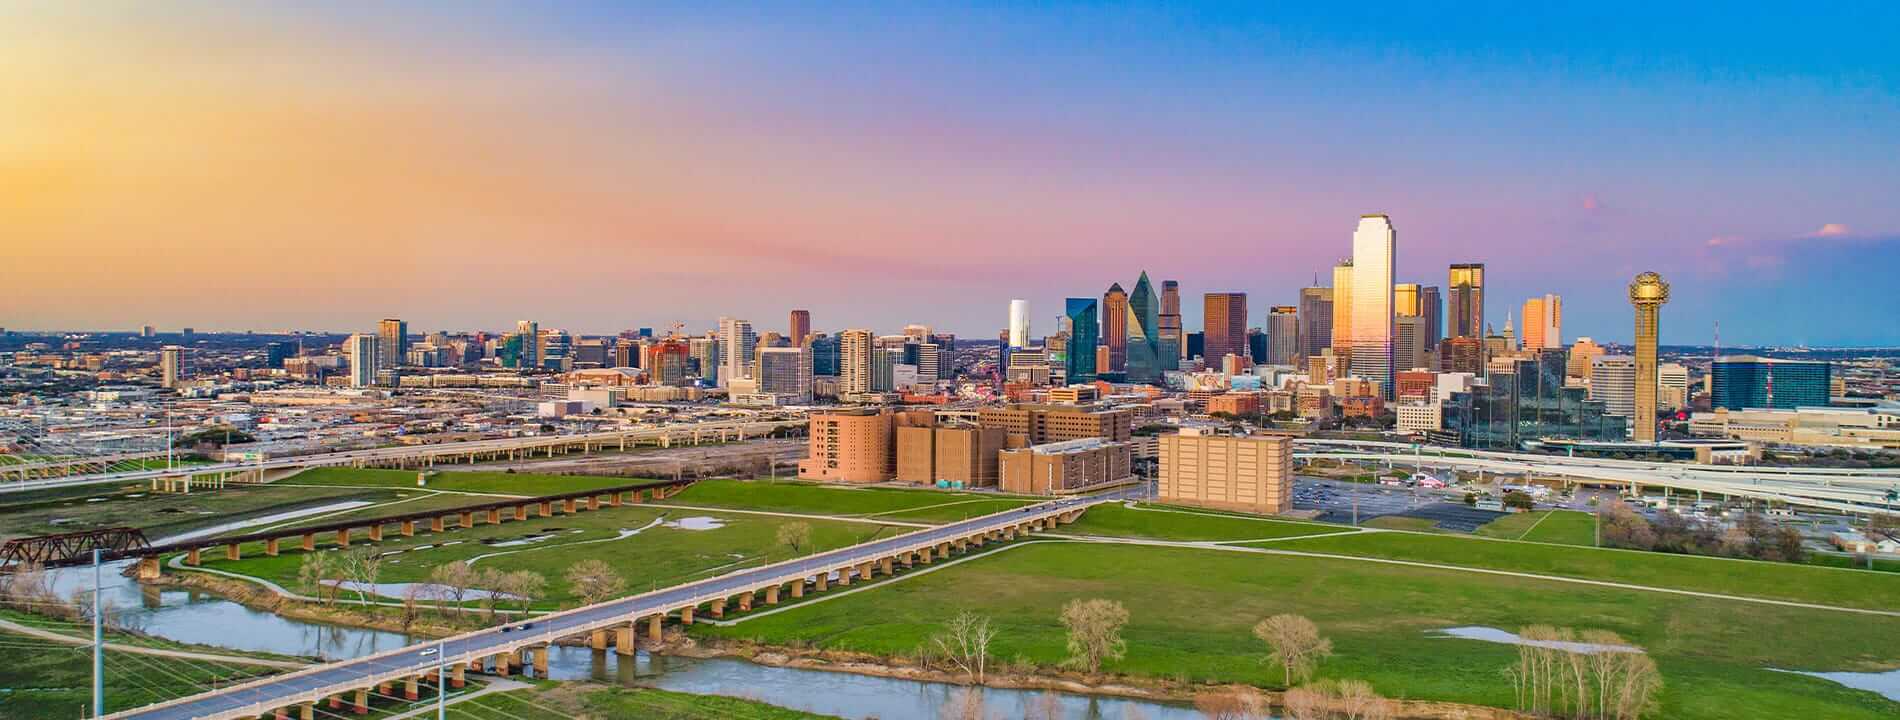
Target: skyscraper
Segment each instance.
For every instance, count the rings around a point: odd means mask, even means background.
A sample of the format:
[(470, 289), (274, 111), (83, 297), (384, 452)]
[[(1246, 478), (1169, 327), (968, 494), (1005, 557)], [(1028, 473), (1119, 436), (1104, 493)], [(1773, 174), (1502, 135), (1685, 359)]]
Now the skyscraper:
[(1298, 309), (1299, 319), (1299, 347), (1295, 357), (1302, 358), (1318, 356), (1324, 351), (1332, 347), (1334, 293), (1331, 287), (1309, 287), (1301, 289)]
[(1483, 298), (1484, 275), (1485, 269), (1483, 263), (1451, 264), (1448, 272), (1449, 308), (1449, 319), (1448, 336), (1482, 339), (1485, 333)]
[(1807, 361), (1748, 356), (1718, 357), (1711, 365), (1711, 409), (1794, 409), (1804, 407), (1826, 407), (1830, 404), (1831, 364), (1824, 361)]
[(753, 378), (753, 362), (756, 351), (758, 338), (751, 324), (744, 320), (723, 317), (719, 319), (720, 345), (720, 355), (723, 366), (720, 372), (719, 383), (723, 387), (736, 379)]
[(839, 390), (841, 394), (868, 393), (872, 390), (873, 354), (874, 337), (870, 330), (854, 329), (842, 331), (839, 336)]
[(1633, 415), (1631, 425), (1631, 438), (1638, 442), (1655, 443), (1658, 375), (1657, 356), (1659, 329), (1659, 309), (1669, 298), (1669, 286), (1656, 272), (1645, 272), (1636, 276), (1629, 286), (1629, 298), (1635, 310), (1635, 382)]
[(1103, 341), (1108, 353), (1109, 363), (1105, 368), (1098, 368), (1098, 372), (1120, 372), (1125, 370), (1126, 362), (1126, 350), (1129, 330), (1128, 315), (1128, 295), (1118, 283), (1113, 283), (1104, 296), (1101, 309)]
[(1247, 318), (1246, 293), (1206, 293), (1204, 297), (1204, 353), (1210, 365), (1229, 354), (1247, 356), (1249, 351), (1246, 342)]
[(185, 377), (183, 354), (184, 350), (181, 346), (169, 345), (161, 348), (160, 363), (161, 386), (168, 389), (175, 388), (179, 385), (179, 381)]
[(716, 338), (694, 337), (688, 340), (689, 362), (696, 367), (697, 376), (703, 381), (717, 385), (720, 379), (720, 367), (721, 363), (720, 344)]
[(812, 356), (808, 348), (801, 347), (768, 347), (759, 352), (759, 392), (777, 395), (787, 401), (795, 403), (809, 403), (813, 400)]
[(1333, 286), (1332, 323), (1330, 347), (1343, 365), (1350, 356), (1351, 343), (1353, 271), (1352, 260), (1347, 259), (1334, 266), (1332, 273)]
[(1179, 368), (1179, 360), (1186, 356), (1181, 315), (1181, 308), (1178, 282), (1174, 280), (1164, 280), (1162, 286), (1158, 333), (1162, 354), (1162, 369), (1167, 370), (1174, 370)]
[(1030, 326), (1029, 306), (1027, 300), (1017, 299), (1012, 299), (1009, 304), (1008, 327), (1009, 336), (1008, 343), (1010, 347), (1020, 348), (1029, 346)]
[(1145, 271), (1140, 276), (1128, 299), (1128, 309), (1126, 355), (1126, 375), (1129, 382), (1154, 383), (1161, 379), (1161, 369), (1158, 332), (1159, 300)]
[(350, 386), (359, 388), (376, 386), (376, 373), (380, 363), (378, 356), (379, 336), (366, 333), (358, 333), (350, 336), (347, 341), (346, 348), (350, 357)]
[(1298, 306), (1272, 306), (1269, 311), (1267, 326), (1268, 344), (1267, 363), (1273, 365), (1297, 365), (1303, 343), (1300, 335), (1299, 310)]
[(1606, 414), (1629, 418), (1634, 417), (1636, 379), (1635, 360), (1630, 356), (1617, 356), (1599, 355), (1591, 359), (1589, 373), (1589, 399), (1604, 401)]
[(1069, 383), (1092, 383), (1097, 377), (1096, 350), (1099, 340), (1097, 301), (1092, 298), (1067, 298), (1065, 304), (1065, 315), (1070, 326), (1070, 335), (1066, 358), (1066, 378)]
[(841, 360), (841, 348), (839, 335), (816, 334), (809, 337), (809, 344), (813, 354), (814, 375), (835, 377), (840, 374)]
[(1424, 341), (1425, 331), (1425, 318), (1415, 315), (1401, 315), (1394, 318), (1393, 327), (1393, 366), (1395, 370), (1407, 370), (1431, 367), (1430, 356), (1431, 349)]
[(523, 320), (517, 322), (517, 333), (520, 337), (520, 350), (517, 356), (517, 368), (524, 369), (540, 368), (541, 362), (539, 334), (538, 323), (530, 320)]
[(408, 346), (407, 322), (399, 319), (387, 318), (379, 322), (379, 350), (378, 357), (379, 369), (394, 369), (403, 363), (407, 356)]
[(1527, 350), (1558, 348), (1563, 346), (1561, 338), (1562, 308), (1560, 295), (1546, 294), (1540, 297), (1528, 299), (1524, 304), (1521, 317), (1523, 326), (1522, 345)]
[(810, 335), (810, 311), (802, 309), (791, 310), (788, 331), (788, 338), (792, 346), (796, 347), (804, 345)]
[(1443, 336), (1443, 303), (1439, 288), (1435, 286), (1422, 286), (1419, 291), (1418, 298), (1419, 315), (1425, 319), (1425, 335), (1426, 347), (1435, 349)]
[(1384, 398), (1391, 400), (1393, 388), (1393, 297), (1392, 293), (1396, 245), (1396, 232), (1387, 215), (1363, 215), (1353, 237), (1353, 260), (1351, 270), (1350, 370), (1352, 374), (1374, 382), (1380, 387)]

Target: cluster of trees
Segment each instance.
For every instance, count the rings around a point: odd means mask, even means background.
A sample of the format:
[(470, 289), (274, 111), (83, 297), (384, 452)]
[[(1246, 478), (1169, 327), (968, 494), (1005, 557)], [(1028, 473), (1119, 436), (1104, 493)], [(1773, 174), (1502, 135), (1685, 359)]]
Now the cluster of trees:
[[(481, 591), (478, 597), (485, 622), (493, 622), (497, 603), (503, 598), (513, 601), (520, 612), (526, 612), (534, 601), (545, 594), (547, 582), (546, 576), (529, 570), (505, 571), (493, 568), (475, 568), (463, 562), (453, 561), (435, 567), (429, 576), (428, 587), (413, 584), (404, 596), (405, 623), (412, 622), (420, 604), (425, 601), (435, 602), (438, 613), (446, 613), (448, 607), (461, 605), (473, 591)], [(356, 594), (359, 603), (367, 603), (380, 576), (382, 555), (371, 547), (343, 551), (306, 553), (299, 566), (298, 585), (301, 591), (314, 597), (323, 605), (333, 604), (339, 592), (346, 587)], [(583, 597), (605, 599), (619, 592), (625, 584), (604, 562), (583, 560), (569, 569), (568, 580)]]
[(1604, 546), (1686, 554), (1706, 555), (1801, 563), (1806, 553), (1801, 535), (1793, 529), (1780, 527), (1755, 513), (1746, 514), (1736, 526), (1725, 529), (1715, 524), (1688, 519), (1672, 511), (1663, 510), (1654, 523), (1623, 503), (1606, 504), (1598, 512), (1602, 541)]
[(1518, 709), (1541, 716), (1608, 720), (1634, 720), (1652, 709), (1663, 682), (1653, 660), (1639, 648), (1628, 643), (1613, 632), (1597, 630), (1577, 632), (1570, 629), (1539, 625), (1525, 628), (1520, 632), (1519, 663), (1505, 671), (1514, 686)]

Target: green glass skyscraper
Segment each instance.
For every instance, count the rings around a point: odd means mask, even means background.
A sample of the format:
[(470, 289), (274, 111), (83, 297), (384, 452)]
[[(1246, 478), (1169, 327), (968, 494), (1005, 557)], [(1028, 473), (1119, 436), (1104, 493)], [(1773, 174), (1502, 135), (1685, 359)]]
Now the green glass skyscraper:
[(1144, 270), (1130, 295), (1128, 304), (1126, 377), (1129, 382), (1144, 383), (1158, 383), (1161, 379), (1159, 332), (1159, 300), (1147, 275)]
[(1068, 343), (1066, 362), (1067, 380), (1071, 384), (1093, 382), (1097, 375), (1096, 361), (1097, 355), (1096, 349), (1099, 343), (1099, 328), (1097, 302), (1094, 298), (1066, 298), (1065, 313), (1071, 327), (1071, 334)]

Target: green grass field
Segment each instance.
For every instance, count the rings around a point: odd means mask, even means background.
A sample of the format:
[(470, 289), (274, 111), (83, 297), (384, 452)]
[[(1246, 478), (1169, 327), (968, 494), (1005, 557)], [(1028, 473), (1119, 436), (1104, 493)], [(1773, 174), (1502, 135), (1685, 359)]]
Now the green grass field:
[(219, 491), (169, 494), (150, 493), (147, 487), (114, 488), (105, 486), (63, 489), (59, 492), (0, 496), (0, 539), (120, 526), (141, 527), (150, 540), (248, 517), (255, 517), (347, 500), (384, 501), (395, 498), (397, 493), (382, 489), (367, 490), (332, 487), (292, 487), (273, 485), (240, 485)]
[[(11, 660), (0, 664), (0, 717), (16, 720), (60, 720), (88, 715), (91, 707), (91, 651), (88, 646), (55, 644), (38, 638), (0, 631), (0, 648), (4, 648)], [(106, 709), (109, 713), (194, 693), (218, 683), (227, 683), (276, 671), (266, 668), (108, 651), (104, 657)], [(223, 654), (232, 654), (218, 649), (204, 649)], [(112, 642), (124, 641), (122, 637), (111, 637)]]
[(701, 481), (665, 502), (674, 504), (810, 514), (875, 517), (916, 522), (946, 522), (1023, 506), (1037, 500), (996, 494), (927, 489), (868, 488), (785, 481), (775, 482), (714, 479)]
[[(571, 515), (457, 529), (439, 536), (424, 532), (405, 538), (390, 529), (377, 547), (380, 551), (411, 550), (384, 558), (379, 583), (423, 582), (434, 567), (452, 561), (473, 561), (477, 568), (536, 571), (548, 578), (547, 592), (534, 606), (545, 610), (576, 603), (562, 572), (580, 559), (597, 558), (610, 563), (627, 582), (627, 594), (703, 578), (710, 574), (787, 559), (793, 551), (775, 540), (779, 526), (793, 522), (808, 522), (815, 546), (803, 552), (823, 551), (909, 531), (914, 528), (859, 522), (812, 520), (645, 505), (630, 505)], [(277, 557), (263, 556), (262, 544), (245, 545), (245, 558), (232, 563), (220, 552), (203, 553), (204, 567), (266, 579), (295, 591), (303, 552), (288, 549)], [(723, 521), (723, 528), (695, 530), (659, 525), (616, 540), (624, 532), (643, 528), (663, 516), (670, 520), (692, 517), (712, 517)], [(512, 547), (486, 544), (482, 541), (521, 542), (535, 533), (544, 533), (544, 539)], [(367, 544), (366, 536), (358, 533), (352, 547)]]
[(1900, 577), (1887, 573), (1871, 573), (1795, 564), (1689, 556), (1647, 552), (1509, 542), (1463, 536), (1404, 533), (1368, 533), (1292, 540), (1258, 545), (1269, 549), (1354, 555), (1533, 573), (1792, 601), (1889, 610), (1900, 607)]
[(1110, 672), (1197, 681), (1277, 685), (1277, 677), (1258, 661), (1264, 649), (1247, 629), (1271, 613), (1292, 612), (1309, 616), (1334, 641), (1338, 654), (1322, 666), (1321, 677), (1366, 679), (1385, 695), (1506, 706), (1513, 694), (1501, 672), (1517, 655), (1509, 645), (1431, 637), (1435, 629), (1472, 624), (1515, 630), (1532, 623), (1614, 630), (1653, 653), (1668, 683), (1657, 718), (1825, 717), (1842, 719), (1892, 717), (1900, 704), (1818, 679), (1769, 671), (1767, 667), (1819, 670), (1873, 670), (1900, 666), (1900, 620), (1507, 577), (1319, 558), (1247, 555), (1187, 548), (1041, 542), (859, 593), (726, 627), (695, 626), (694, 634), (892, 654), (910, 653), (961, 608), (988, 615), (999, 631), (991, 656), (1053, 666), (1066, 656), (1058, 608), (1070, 599), (1102, 597), (1121, 601), (1131, 612), (1127, 657), (1106, 665)]
[(1091, 508), (1076, 522), (1060, 529), (1062, 533), (1186, 541), (1238, 541), (1350, 532), (1350, 528), (1327, 524), (1281, 521), (1245, 516), (1204, 512), (1143, 504), (1134, 509), (1114, 504), (1103, 504)]
[(1475, 534), (1494, 538), (1573, 545), (1595, 546), (1595, 517), (1588, 513), (1573, 511), (1535, 511), (1507, 515), (1478, 528)]

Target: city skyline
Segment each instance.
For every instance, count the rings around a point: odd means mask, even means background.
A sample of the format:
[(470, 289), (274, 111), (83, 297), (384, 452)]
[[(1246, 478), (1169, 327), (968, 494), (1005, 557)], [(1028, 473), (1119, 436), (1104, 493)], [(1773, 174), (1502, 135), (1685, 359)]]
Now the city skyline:
[[(995, 307), (1022, 297), (1049, 328), (1063, 302), (1142, 271), (1181, 282), (1180, 293), (1247, 292), (1260, 307), (1287, 303), (1346, 251), (1349, 217), (1384, 212), (1407, 227), (1394, 281), (1440, 286), (1449, 263), (1485, 262), (1488, 318), (1546, 292), (1566, 298), (1565, 335), (1629, 341), (1622, 285), (1637, 271), (1656, 269), (1676, 288), (1663, 344), (1707, 344), (1723, 318), (1730, 344), (1894, 345), (1900, 329), (1882, 315), (1881, 292), (1900, 259), (1900, 209), (1886, 201), (1900, 170), (1880, 160), (1900, 152), (1895, 66), (1862, 41), (1824, 39), (1842, 27), (1877, 38), (1896, 27), (1893, 9), (1823, 10), (1789, 19), (1744, 9), (1718, 16), (1644, 8), (1642, 31), (1611, 10), (1521, 9), (1455, 28), (1426, 9), (1381, 8), (1379, 24), (1337, 10), (918, 10), (875, 18), (843, 8), (837, 21), (664, 6), (629, 11), (580, 5), (529, 16), (498, 9), (448, 26), (422, 10), (259, 6), (14, 6), (2, 11), (0, 89), (25, 100), (0, 173), (8, 197), (1, 235), (6, 328), (366, 329), (392, 313), (420, 328), (492, 328), (514, 316), (589, 332), (677, 321), (704, 328), (721, 315), (775, 321), (791, 306), (810, 309), (824, 327), (896, 327), (919, 320), (973, 338), (1002, 328)], [(531, 259), (557, 279), (525, 292), (496, 292)], [(943, 48), (976, 45), (989, 59), (943, 62)], [(716, 306), (687, 299), (713, 282), (726, 287)], [(1202, 327), (1200, 303), (1187, 302), (1182, 325)]]

